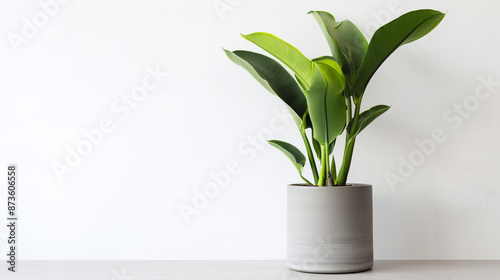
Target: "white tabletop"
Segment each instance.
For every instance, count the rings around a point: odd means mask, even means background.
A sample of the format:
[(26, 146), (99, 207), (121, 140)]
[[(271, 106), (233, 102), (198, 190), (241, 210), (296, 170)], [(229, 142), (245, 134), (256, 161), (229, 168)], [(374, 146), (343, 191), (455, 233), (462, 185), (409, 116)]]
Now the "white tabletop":
[(0, 280), (18, 279), (55, 280), (61, 279), (68, 280), (138, 280), (161, 279), (190, 280), (223, 280), (227, 279), (244, 280), (282, 280), (351, 279), (418, 280), (467, 280), (500, 280), (500, 261), (376, 261), (373, 270), (352, 274), (313, 274), (296, 272), (288, 269), (284, 261), (20, 261), (17, 265), (18, 272), (14, 273), (8, 271), (6, 266), (2, 265), (0, 272)]

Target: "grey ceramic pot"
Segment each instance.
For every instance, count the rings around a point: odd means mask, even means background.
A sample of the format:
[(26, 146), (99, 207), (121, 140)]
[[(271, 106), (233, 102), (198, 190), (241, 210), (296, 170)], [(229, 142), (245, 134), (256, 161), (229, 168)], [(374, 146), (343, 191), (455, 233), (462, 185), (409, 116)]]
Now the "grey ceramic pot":
[(372, 206), (372, 186), (364, 184), (354, 184), (347, 186), (318, 187), (299, 185), (288, 185), (287, 197), (287, 230), (288, 234), (287, 247), (287, 264), (292, 270), (317, 273), (347, 273), (368, 270), (373, 266), (373, 229)]

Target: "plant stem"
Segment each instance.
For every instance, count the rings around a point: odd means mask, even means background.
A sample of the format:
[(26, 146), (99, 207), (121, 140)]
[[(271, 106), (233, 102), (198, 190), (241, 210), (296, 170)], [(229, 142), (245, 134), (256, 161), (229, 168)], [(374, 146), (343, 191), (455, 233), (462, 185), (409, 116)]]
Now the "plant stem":
[[(329, 178), (328, 183), (328, 185), (333, 185), (337, 176), (337, 173), (335, 161), (335, 157), (333, 153), (333, 149), (334, 149), (336, 143), (336, 139), (334, 139), (334, 140), (329, 146), (329, 155), (330, 153), (332, 157), (331, 161)], [(330, 150), (330, 146), (331, 144), (331, 148)]]
[(335, 159), (333, 154), (332, 153), (332, 158), (331, 162), (330, 171), (333, 183), (334, 182), (335, 182), (337, 177), (336, 168)]
[(349, 141), (345, 140), (348, 142), (345, 147), (344, 155), (342, 165), (339, 172), (338, 176), (335, 182), (335, 185), (339, 185), (343, 186), (346, 185), (347, 177), (350, 168), (354, 147), (355, 139), (353, 139)]
[(346, 97), (347, 111), (347, 122), (345, 123), (349, 124), (352, 119), (352, 105), (350, 96), (348, 96)]
[(308, 139), (306, 134), (305, 129), (301, 128), (300, 131), (303, 140), (307, 150), (308, 158), (312, 172), (315, 184), (319, 183), (318, 182), (318, 173), (315, 160), (314, 155), (311, 148), (310, 143)]
[(307, 184), (312, 185), (314, 185), (304, 177), (302, 176), (304, 175), (300, 174), (301, 177)]
[(318, 186), (324, 186), (329, 175), (329, 157), (328, 144), (323, 144), (325, 145), (321, 145), (321, 170), (318, 181)]
[[(346, 140), (344, 153), (343, 160), (338, 176), (335, 182), (335, 185), (346, 185), (347, 177), (351, 164), (354, 147), (355, 141), (355, 137), (351, 139), (348, 133), (346, 133)], [(352, 127), (352, 131), (355, 131), (357, 128), (359, 120), (359, 114), (361, 103), (362, 102), (358, 102), (358, 104), (355, 104), (355, 109), (353, 123)]]

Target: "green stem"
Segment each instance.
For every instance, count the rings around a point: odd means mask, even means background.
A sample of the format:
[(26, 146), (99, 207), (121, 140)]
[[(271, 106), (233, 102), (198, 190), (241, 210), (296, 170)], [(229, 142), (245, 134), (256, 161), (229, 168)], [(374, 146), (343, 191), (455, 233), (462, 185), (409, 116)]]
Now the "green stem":
[(304, 177), (303, 176), (301, 173), (300, 176), (307, 184), (312, 185), (314, 185)]
[(330, 171), (333, 183), (334, 182), (335, 182), (337, 177), (336, 168), (335, 159), (333, 154), (332, 153), (332, 157)]
[(347, 177), (350, 168), (354, 147), (355, 139), (353, 139), (347, 142), (350, 142), (346, 145), (342, 164), (337, 178), (334, 185), (338, 185), (342, 186), (346, 185)]
[(318, 173), (315, 160), (314, 155), (311, 148), (310, 143), (305, 132), (305, 131), (306, 130), (301, 128), (300, 130), (302, 137), (303, 140), (307, 150), (308, 158), (312, 172), (315, 184), (316, 183), (318, 182)]
[(347, 124), (349, 124), (352, 119), (352, 106), (351, 99), (348, 95), (346, 98), (347, 110)]
[[(350, 168), (354, 147), (355, 141), (355, 137), (351, 139), (348, 133), (346, 133), (346, 140), (344, 153), (343, 160), (338, 176), (335, 182), (335, 185), (346, 185), (347, 180), (347, 176)], [(355, 109), (353, 122), (352, 131), (356, 130), (359, 123), (359, 114), (361, 102), (355, 105)]]
[(331, 181), (331, 185), (333, 185), (336, 179), (337, 175), (336, 165), (335, 161), (335, 157), (333, 153), (333, 149), (334, 149), (336, 143), (336, 139), (335, 138), (331, 145), (331, 150), (329, 150), (329, 155), (331, 152), (332, 160), (331, 158), (330, 173), (330, 179), (329, 184)]
[(329, 163), (328, 161), (329, 157), (328, 144), (324, 144), (326, 145), (321, 145), (321, 170), (318, 181), (318, 186), (324, 186), (328, 178), (329, 172)]

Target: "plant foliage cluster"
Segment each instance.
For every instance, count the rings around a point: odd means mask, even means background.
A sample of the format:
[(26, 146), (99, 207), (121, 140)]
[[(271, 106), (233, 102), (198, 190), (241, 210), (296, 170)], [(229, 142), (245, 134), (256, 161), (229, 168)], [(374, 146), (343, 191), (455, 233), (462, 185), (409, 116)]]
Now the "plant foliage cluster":
[[(438, 11), (426, 9), (407, 13), (379, 28), (374, 34), (369, 43), (357, 27), (349, 20), (338, 21), (329, 13), (322, 11), (313, 11), (309, 12), (317, 21), (329, 45), (332, 54), (312, 59), (308, 58), (292, 45), (269, 33), (259, 32), (241, 36), (272, 55), (275, 59), (258, 53), (242, 50), (232, 51), (224, 50), (226, 54), (233, 62), (247, 70), (263, 87), (280, 98), (289, 107), (301, 134), (307, 154), (307, 158), (314, 178), (312, 183), (302, 175), (306, 162), (306, 157), (298, 148), (284, 141), (268, 140), (270, 144), (283, 152), (292, 162), (305, 182), (316, 186), (346, 185), (349, 170), (356, 138), (369, 124), (389, 109), (388, 105), (377, 105), (361, 112), (361, 105), (365, 91), (369, 82), (382, 63), (399, 47), (425, 36), (439, 24), (445, 15)], [(345, 133), (345, 143), (342, 160), (338, 170), (333, 152), (337, 138)], [(293, 77), (284, 66), (294, 73)], [(306, 133), (309, 129), (311, 137)]]

